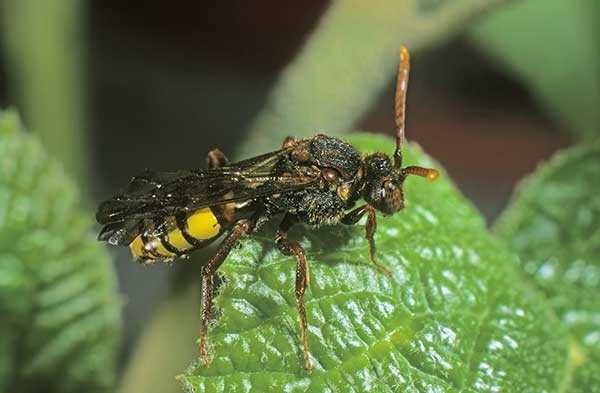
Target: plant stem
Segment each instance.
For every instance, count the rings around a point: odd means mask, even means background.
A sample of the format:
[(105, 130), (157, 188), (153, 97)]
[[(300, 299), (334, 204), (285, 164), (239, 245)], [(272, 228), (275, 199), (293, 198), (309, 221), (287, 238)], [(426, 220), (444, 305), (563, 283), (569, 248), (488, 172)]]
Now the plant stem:
[(38, 132), (43, 144), (52, 156), (61, 160), (69, 173), (73, 175), (82, 189), (87, 190), (88, 184), (89, 156), (86, 117), (86, 107), (82, 45), (82, 34), (85, 21), (84, 16), (86, 2), (77, 0), (48, 1), (28, 0), (6, 0), (0, 2), (3, 32), (2, 37), (7, 59), (7, 71), (11, 85), (28, 128)]
[[(285, 136), (307, 137), (321, 132), (331, 136), (342, 135), (352, 129), (355, 121), (366, 112), (385, 87), (394, 80), (399, 59), (399, 48), (401, 44), (414, 51), (450, 38), (460, 29), (464, 27), (467, 20), (478, 15), (484, 10), (506, 0), (420, 1), (379, 0), (374, 2), (359, 0), (339, 0), (333, 2), (299, 54), (282, 73), (268, 99), (266, 108), (262, 111), (251, 126), (244, 142), (240, 147), (237, 157), (247, 157), (276, 148)], [(390, 96), (390, 120), (393, 115), (393, 100)]]

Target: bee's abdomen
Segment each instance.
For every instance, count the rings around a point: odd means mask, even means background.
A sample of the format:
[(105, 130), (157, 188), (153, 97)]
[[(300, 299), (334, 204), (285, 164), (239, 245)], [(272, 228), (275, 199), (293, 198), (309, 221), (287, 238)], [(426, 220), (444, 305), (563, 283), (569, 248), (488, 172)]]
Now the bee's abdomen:
[(190, 214), (173, 217), (166, 217), (162, 225), (155, 226), (163, 230), (150, 231), (146, 230), (135, 238), (130, 244), (130, 248), (133, 255), (144, 263), (152, 263), (159, 260), (164, 261), (169, 261), (193, 249), (200, 248), (206, 245), (221, 233), (221, 225), (213, 211), (209, 208), (202, 208)]

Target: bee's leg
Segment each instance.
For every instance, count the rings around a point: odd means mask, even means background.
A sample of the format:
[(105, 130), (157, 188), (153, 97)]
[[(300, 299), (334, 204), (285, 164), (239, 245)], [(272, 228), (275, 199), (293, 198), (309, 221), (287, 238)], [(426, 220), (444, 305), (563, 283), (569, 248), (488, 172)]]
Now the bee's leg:
[(352, 225), (357, 223), (364, 215), (366, 213), (368, 214), (365, 227), (366, 235), (369, 245), (369, 252), (371, 263), (378, 268), (384, 271), (388, 276), (392, 274), (391, 270), (385, 266), (375, 261), (376, 248), (374, 239), (374, 235), (376, 231), (377, 224), (375, 210), (371, 205), (366, 204), (349, 212), (343, 217), (341, 221), (343, 224)]
[(291, 136), (287, 136), (284, 140), (282, 144), (282, 148), (286, 148), (294, 146), (297, 142), (295, 138)]
[(206, 345), (206, 340), (211, 312), (214, 280), (216, 272), (231, 250), (242, 236), (250, 232), (254, 225), (248, 220), (239, 220), (226, 237), (218, 247), (215, 253), (208, 262), (202, 269), (202, 317), (200, 335), (200, 354), (203, 363), (206, 367), (210, 362), (207, 352)]
[(276, 235), (276, 243), (281, 252), (287, 255), (295, 255), (297, 262), (295, 288), (295, 295), (299, 316), (305, 363), (306, 370), (310, 373), (313, 367), (309, 358), (308, 335), (308, 326), (304, 302), (304, 293), (309, 284), (310, 280), (309, 268), (306, 259), (304, 249), (297, 243), (287, 238), (288, 230), (298, 221), (296, 217), (291, 215), (286, 215), (280, 225)]
[(230, 162), (229, 161), (222, 151), (218, 149), (213, 149), (208, 153), (207, 158), (207, 165), (209, 169), (218, 168), (226, 165)]

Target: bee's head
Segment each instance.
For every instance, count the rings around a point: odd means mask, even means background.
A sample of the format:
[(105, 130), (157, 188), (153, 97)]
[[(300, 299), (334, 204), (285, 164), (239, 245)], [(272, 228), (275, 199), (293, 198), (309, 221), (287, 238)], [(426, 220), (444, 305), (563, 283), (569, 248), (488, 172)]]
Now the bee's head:
[(439, 175), (438, 170), (414, 166), (402, 167), (402, 144), (404, 136), (405, 122), (405, 104), (410, 64), (410, 58), (407, 50), (403, 45), (400, 49), (400, 63), (398, 75), (395, 102), (396, 148), (393, 157), (393, 164), (388, 156), (383, 153), (376, 153), (366, 156), (364, 160), (365, 179), (362, 197), (370, 205), (384, 214), (389, 215), (401, 210), (404, 206), (403, 184), (405, 179), (408, 175), (417, 175), (434, 181)]
[(404, 205), (403, 185), (404, 181), (408, 175), (416, 175), (427, 178), (429, 180), (434, 180), (439, 176), (439, 172), (433, 169), (411, 166), (403, 168), (396, 168), (387, 155), (383, 153), (375, 153), (365, 157), (364, 161), (365, 177), (365, 181), (363, 191), (363, 199), (377, 210), (386, 215), (391, 215), (402, 209)]

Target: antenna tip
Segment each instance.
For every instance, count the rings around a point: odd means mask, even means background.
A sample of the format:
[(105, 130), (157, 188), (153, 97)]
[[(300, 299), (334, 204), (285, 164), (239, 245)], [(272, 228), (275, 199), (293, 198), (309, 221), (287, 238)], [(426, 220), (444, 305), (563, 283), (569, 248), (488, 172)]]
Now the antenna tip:
[(406, 47), (402, 45), (399, 50), (400, 56), (400, 61), (402, 62), (409, 58), (409, 53)]
[(441, 173), (437, 170), (433, 169), (429, 169), (427, 174), (426, 177), (429, 181), (434, 181), (439, 178), (440, 174)]

